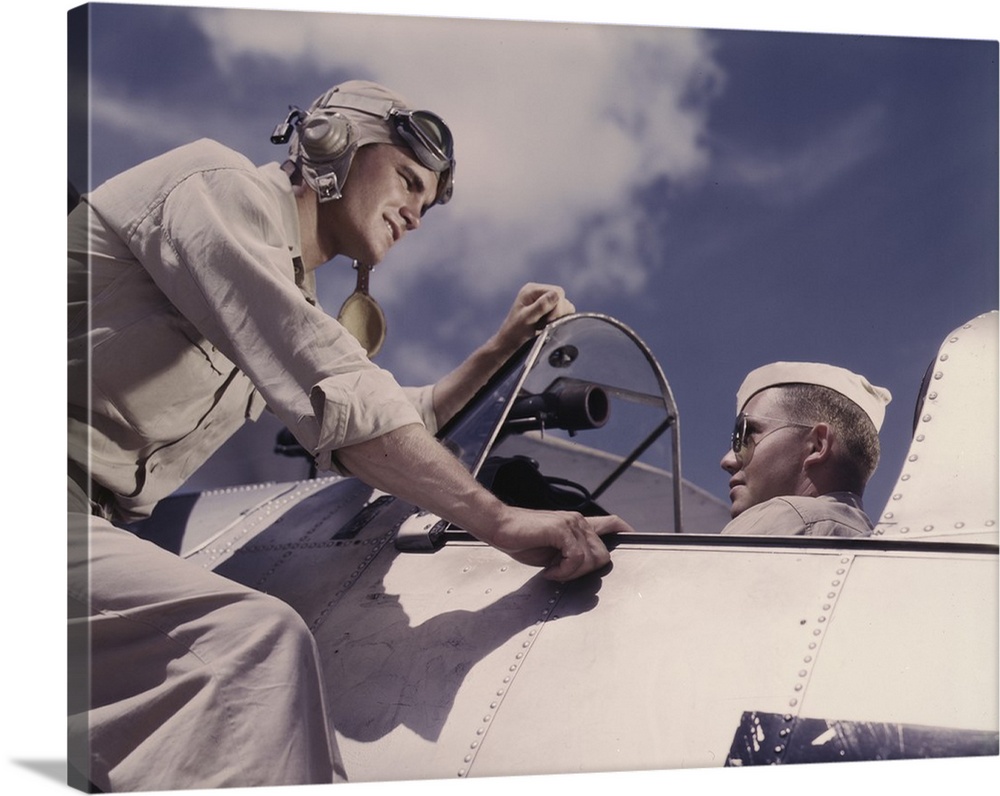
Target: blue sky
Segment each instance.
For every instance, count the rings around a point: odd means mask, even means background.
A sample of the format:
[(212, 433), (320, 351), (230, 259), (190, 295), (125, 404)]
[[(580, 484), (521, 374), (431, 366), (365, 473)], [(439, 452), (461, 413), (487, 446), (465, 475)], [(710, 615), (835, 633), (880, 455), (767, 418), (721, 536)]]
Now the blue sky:
[[(867, 496), (873, 514), (883, 505), (904, 457), (919, 379), (945, 334), (977, 314), (997, 308), (997, 46), (995, 41), (572, 23), (426, 18), (226, 9), (96, 5), (92, 19), (92, 176), (95, 183), (147, 157), (202, 135), (219, 139), (261, 163), (284, 155), (266, 139), (290, 103), (305, 105), (330, 85), (353, 76), (381, 81), (448, 119), (456, 135), (458, 165), (455, 201), (431, 213), (419, 234), (393, 252), (372, 276), (372, 291), (388, 313), (390, 335), (379, 361), (405, 383), (429, 383), (451, 368), (500, 322), (519, 284), (527, 280), (562, 283), (579, 309), (609, 313), (636, 329), (660, 360), (680, 407), (685, 476), (725, 499), (727, 478), (718, 467), (734, 412), (734, 392), (747, 370), (777, 359), (828, 361), (856, 370), (894, 393), (883, 434), (884, 459)], [(352, 288), (349, 262), (336, 260), (321, 270), (323, 304), (334, 312)]]

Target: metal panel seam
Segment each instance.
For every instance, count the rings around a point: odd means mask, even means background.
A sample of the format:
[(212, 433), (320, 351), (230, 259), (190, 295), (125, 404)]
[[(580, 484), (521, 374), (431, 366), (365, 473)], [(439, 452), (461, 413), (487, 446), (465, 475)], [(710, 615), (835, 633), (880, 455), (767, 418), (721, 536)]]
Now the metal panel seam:
[(472, 766), (492, 724), (516, 676), (521, 669), (530, 651), (539, 637), (542, 630), (550, 618), (559, 618), (554, 613), (563, 594), (562, 587), (556, 587), (553, 595), (541, 615), (527, 631), (520, 647), (501, 682), (498, 686), (484, 714), (481, 725), (477, 729), (456, 775), (461, 779), (469, 776)]
[(785, 740), (774, 748), (775, 755), (779, 756), (785, 751), (795, 720), (799, 718), (799, 713), (822, 648), (823, 640), (853, 563), (857, 556), (853, 554), (844, 554), (837, 562), (833, 577), (821, 602), (820, 612), (814, 621), (806, 651), (801, 660), (801, 667), (797, 670), (796, 677), (788, 703), (789, 710), (782, 717), (787, 726), (779, 730), (779, 737)]

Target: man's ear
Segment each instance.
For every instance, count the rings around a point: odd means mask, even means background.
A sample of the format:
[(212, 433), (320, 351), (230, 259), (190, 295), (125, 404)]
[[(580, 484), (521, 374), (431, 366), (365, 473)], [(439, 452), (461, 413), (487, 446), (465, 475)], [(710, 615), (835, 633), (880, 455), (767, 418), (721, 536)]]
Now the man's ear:
[(809, 451), (803, 463), (805, 467), (822, 464), (828, 461), (832, 455), (832, 449), (835, 433), (828, 423), (817, 423), (810, 431), (807, 437), (807, 443)]

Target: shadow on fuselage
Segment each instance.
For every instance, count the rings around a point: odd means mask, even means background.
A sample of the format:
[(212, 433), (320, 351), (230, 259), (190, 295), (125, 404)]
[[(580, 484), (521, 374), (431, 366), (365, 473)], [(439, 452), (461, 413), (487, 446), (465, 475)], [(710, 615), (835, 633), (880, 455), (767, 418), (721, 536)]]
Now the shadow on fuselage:
[(332, 519), (325, 527), (317, 518), (316, 507), (325, 500), (319, 493), (292, 510), (214, 569), (217, 573), (278, 597), (297, 610), (314, 634), (324, 670), (331, 724), (344, 736), (360, 742), (376, 741), (403, 725), (427, 740), (437, 740), (466, 677), (478, 662), (522, 634), (558, 603), (562, 617), (585, 612), (597, 605), (602, 576), (594, 574), (562, 587), (482, 546), (469, 545), (442, 570), (443, 550), (431, 556), (397, 552), (392, 542), (400, 520), (412, 507), (390, 498), (370, 511), (369, 521), (359, 526)]

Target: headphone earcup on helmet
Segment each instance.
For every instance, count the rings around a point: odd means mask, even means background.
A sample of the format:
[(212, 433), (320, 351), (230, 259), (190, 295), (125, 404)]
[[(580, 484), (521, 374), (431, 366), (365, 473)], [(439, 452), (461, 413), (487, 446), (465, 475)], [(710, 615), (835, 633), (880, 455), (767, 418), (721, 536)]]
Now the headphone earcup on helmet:
[(300, 143), (306, 157), (314, 163), (336, 159), (348, 151), (355, 138), (354, 128), (348, 118), (338, 112), (327, 109), (322, 109), (311, 113), (304, 119), (299, 130)]

